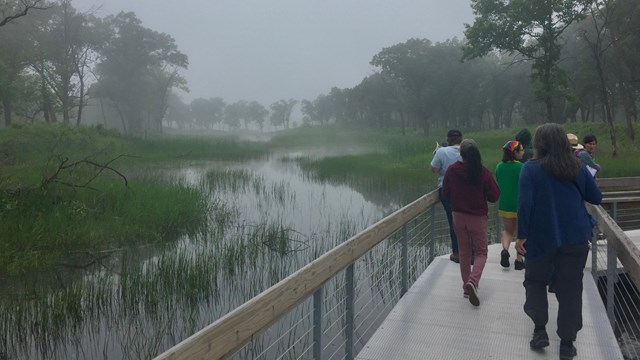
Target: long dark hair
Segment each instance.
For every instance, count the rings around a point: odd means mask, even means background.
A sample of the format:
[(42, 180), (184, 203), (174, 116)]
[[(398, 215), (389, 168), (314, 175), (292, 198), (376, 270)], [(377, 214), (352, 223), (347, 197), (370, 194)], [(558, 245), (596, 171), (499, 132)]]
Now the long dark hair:
[(535, 152), (535, 159), (540, 162), (544, 170), (552, 176), (562, 180), (572, 180), (576, 179), (580, 168), (580, 161), (575, 155), (567, 138), (567, 134), (560, 125), (553, 123), (547, 123), (539, 126), (536, 130), (533, 140), (533, 145)]
[(463, 161), (463, 165), (468, 182), (475, 185), (480, 185), (481, 181), (482, 164), (481, 155), (476, 143), (473, 139), (466, 139), (462, 141), (460, 148), (460, 154)]

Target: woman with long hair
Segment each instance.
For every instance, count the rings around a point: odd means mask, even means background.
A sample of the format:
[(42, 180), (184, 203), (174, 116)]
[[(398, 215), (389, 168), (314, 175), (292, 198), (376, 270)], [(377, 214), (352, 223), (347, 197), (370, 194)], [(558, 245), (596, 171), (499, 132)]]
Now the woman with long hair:
[[(459, 263), (462, 280), (464, 296), (469, 298), (470, 303), (475, 306), (479, 306), (480, 302), (477, 291), (487, 258), (488, 242), (488, 210), (487, 201), (496, 202), (500, 196), (500, 191), (490, 171), (482, 165), (481, 155), (476, 143), (471, 139), (464, 139), (460, 146), (460, 155), (462, 160), (450, 165), (444, 176), (442, 191), (444, 196), (450, 200), (453, 216), (453, 225), (458, 241)], [(472, 266), (472, 255), (474, 265)]]
[[(498, 205), (499, 215), (503, 223), (501, 260), (500, 263), (504, 268), (510, 268), (509, 257), (509, 248), (517, 228), (518, 187), (520, 173), (523, 165), (520, 161), (523, 157), (525, 151), (519, 141), (515, 140), (510, 140), (502, 147), (503, 153), (502, 161), (497, 164), (495, 172), (497, 182), (501, 193)], [(515, 270), (520, 270), (524, 269), (524, 263), (522, 254), (517, 253), (516, 259), (514, 263)]]
[(584, 205), (584, 201), (597, 205), (601, 203), (602, 195), (593, 178), (587, 169), (573, 153), (566, 133), (559, 124), (547, 123), (538, 127), (533, 138), (534, 159), (524, 164), (521, 172), (519, 188), (518, 224), (516, 250), (525, 255), (526, 262), (524, 286), (526, 293), (524, 311), (534, 322), (534, 332), (529, 346), (533, 349), (541, 349), (549, 345), (549, 340), (545, 327), (548, 321), (547, 287), (552, 273), (555, 287), (555, 294), (559, 304), (557, 318), (557, 333), (560, 339), (560, 359), (572, 359), (578, 352), (573, 344), (582, 325), (582, 307), (583, 271), (589, 251), (589, 241), (592, 236), (593, 222)]

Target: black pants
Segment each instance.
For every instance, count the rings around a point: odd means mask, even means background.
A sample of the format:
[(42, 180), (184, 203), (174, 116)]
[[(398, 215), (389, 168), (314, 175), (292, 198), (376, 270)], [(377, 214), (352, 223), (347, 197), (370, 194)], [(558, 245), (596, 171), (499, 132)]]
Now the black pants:
[(457, 237), (455, 233), (453, 225), (452, 210), (450, 201), (443, 196), (442, 192), (442, 188), (439, 188), (439, 197), (445, 211), (447, 219), (449, 226), (451, 245), (452, 252), (456, 254), (459, 252), (458, 247)]
[(524, 306), (524, 311), (533, 321), (536, 326), (545, 326), (548, 321), (547, 285), (552, 276), (554, 277), (556, 296), (558, 302), (557, 333), (562, 340), (575, 341), (577, 333), (582, 327), (582, 307), (583, 273), (589, 250), (588, 243), (564, 246), (557, 249), (552, 253), (546, 255), (541, 259), (533, 261), (527, 260), (526, 265), (524, 286), (526, 290), (526, 300)]

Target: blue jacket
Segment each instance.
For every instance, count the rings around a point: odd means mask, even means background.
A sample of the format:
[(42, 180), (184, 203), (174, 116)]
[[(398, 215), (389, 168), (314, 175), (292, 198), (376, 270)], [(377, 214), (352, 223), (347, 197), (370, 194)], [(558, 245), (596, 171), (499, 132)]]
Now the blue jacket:
[(527, 239), (524, 245), (527, 251), (525, 256), (527, 260), (535, 260), (563, 245), (574, 245), (586, 243), (592, 238), (593, 220), (586, 210), (583, 200), (596, 205), (600, 204), (602, 197), (601, 192), (586, 167), (582, 165), (575, 181), (561, 181), (546, 173), (538, 161), (533, 160), (524, 164), (520, 176), (519, 184), (518, 223), (517, 239)]

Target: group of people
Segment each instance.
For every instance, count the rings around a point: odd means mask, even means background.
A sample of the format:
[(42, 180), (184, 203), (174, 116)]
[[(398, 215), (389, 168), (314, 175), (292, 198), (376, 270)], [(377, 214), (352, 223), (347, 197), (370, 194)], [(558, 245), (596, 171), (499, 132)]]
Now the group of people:
[(528, 130), (524, 129), (502, 147), (502, 161), (497, 164), (494, 175), (483, 164), (478, 146), (473, 139), (464, 139), (460, 130), (450, 130), (447, 135), (447, 146), (437, 150), (431, 163), (431, 170), (437, 174), (440, 199), (449, 220), (452, 252), (450, 260), (459, 263), (464, 297), (474, 306), (480, 306), (478, 290), (488, 251), (488, 202), (498, 202), (499, 215), (503, 223), (501, 260), (500, 265), (509, 268), (509, 247), (515, 235), (517, 240), (515, 246), (517, 254), (513, 265), (516, 270), (524, 270), (524, 285), (526, 296), (524, 311), (533, 321), (534, 327), (530, 348), (539, 349), (549, 346), (549, 339), (545, 329), (548, 319), (547, 286), (553, 282), (559, 306), (557, 333), (561, 339), (560, 352), (561, 359), (571, 359), (578, 353), (573, 343), (582, 325), (582, 276), (588, 254), (594, 224), (584, 205), (584, 201), (598, 205), (603, 197), (593, 177), (601, 170), (592, 157), (598, 141), (594, 135), (586, 135), (581, 146), (575, 135), (566, 133), (559, 124), (547, 123), (538, 127), (533, 138)]

